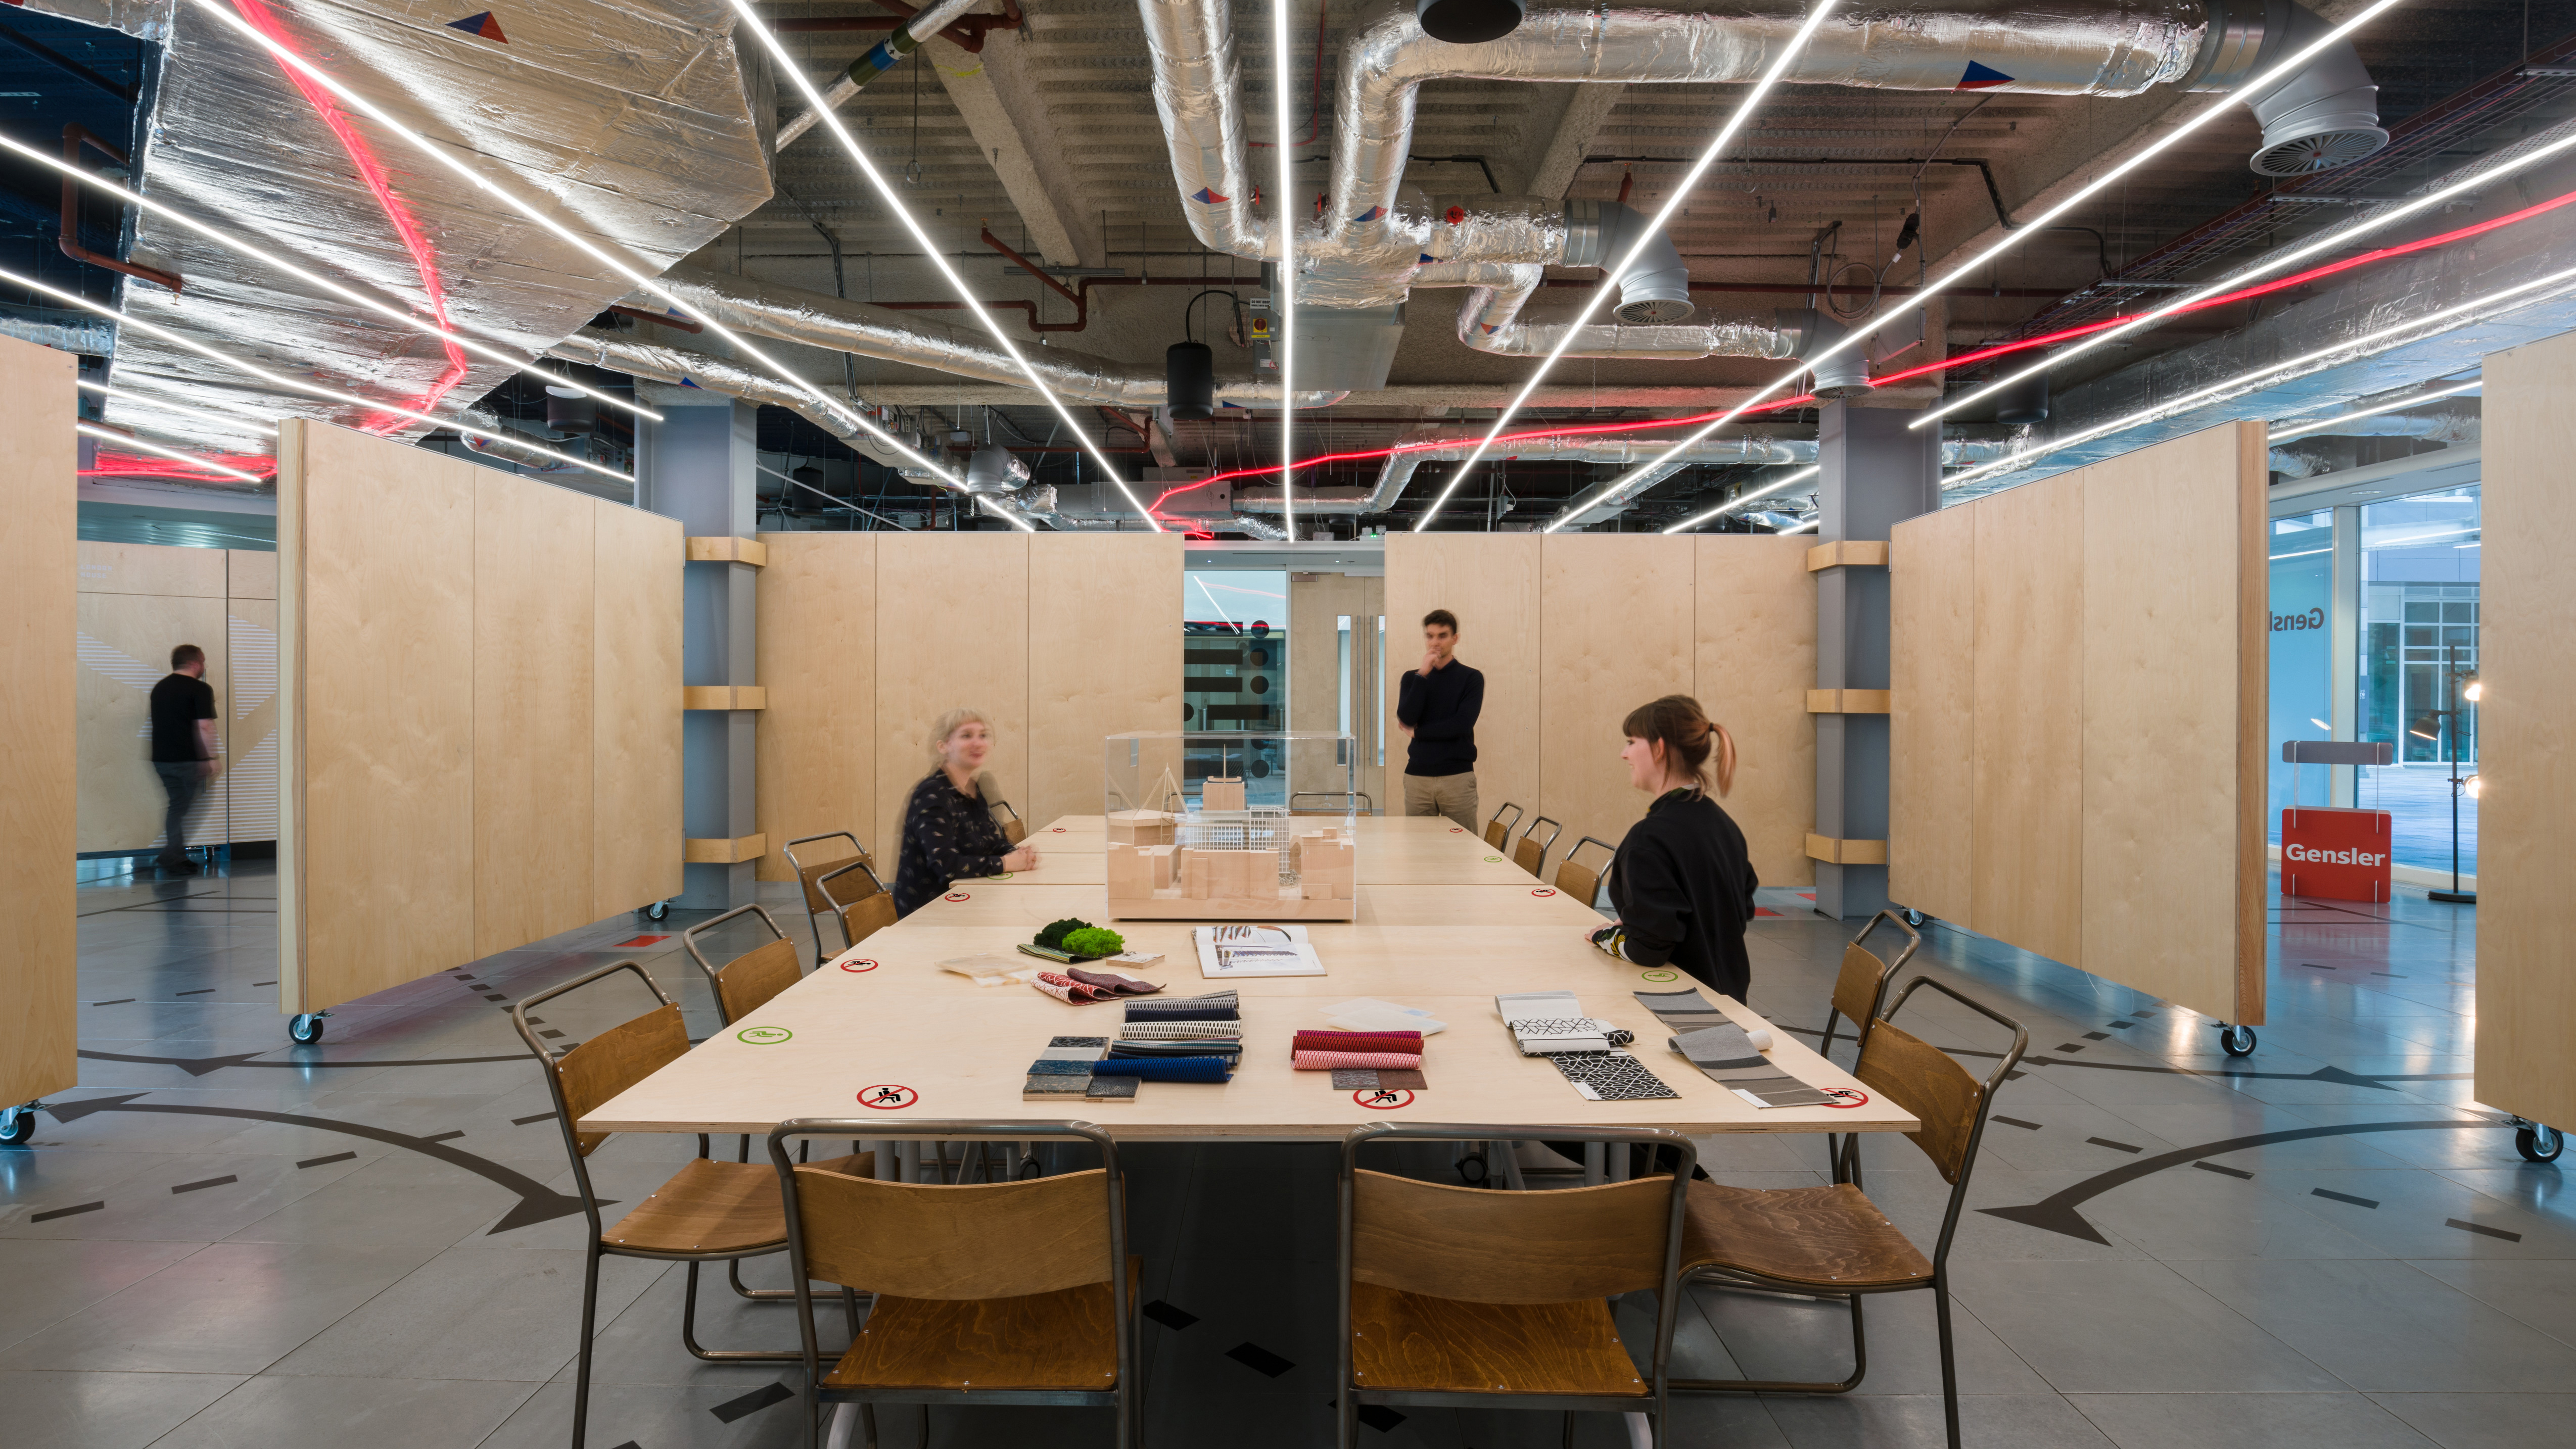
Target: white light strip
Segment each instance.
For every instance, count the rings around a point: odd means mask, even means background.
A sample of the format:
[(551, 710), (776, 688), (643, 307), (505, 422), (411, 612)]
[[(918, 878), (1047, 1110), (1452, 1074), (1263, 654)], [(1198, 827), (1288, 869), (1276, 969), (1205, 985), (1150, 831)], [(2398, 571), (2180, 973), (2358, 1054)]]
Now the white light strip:
[(2430, 327), (2525, 292), (2576, 282), (2576, 268), (2569, 268), (2511, 287), (2500, 289), (2417, 318), (2406, 320), (2269, 365), (2245, 371), (2220, 382), (2163, 403), (1944, 478), (1944, 490), (1999, 472), (2009, 471), (2070, 446), (2155, 421), (2260, 380), (2329, 357), (2348, 354), (2355, 358), (2369, 355), (2377, 346), (2408, 332)]
[(1290, 0), (1273, 0), (1274, 100), (1274, 145), (1278, 166), (1278, 200), (1274, 210), (1274, 225), (1281, 246), (1277, 265), (1278, 345), (1282, 396), (1280, 421), (1281, 493), (1286, 541), (1294, 542), (1293, 484), (1295, 395), (1293, 377), (1295, 349), (1295, 240), (1299, 216), (1294, 177), (1295, 147), (1292, 143), (1292, 98), (1294, 90)]
[(79, 295), (0, 268), (0, 280), (52, 297), (74, 307), (115, 321), (121, 330), (133, 329), (239, 370), (273, 386), (370, 411), (387, 413), (469, 435), (497, 441), (630, 484), (635, 481), (631, 475), (539, 445), (523, 436), (496, 432), (454, 419), (424, 413), (273, 372), (142, 319), (126, 315)]
[(2212, 297), (2223, 295), (2323, 253), (2344, 249), (2353, 241), (2473, 191), (2486, 188), (2522, 170), (2576, 148), (2576, 133), (2440, 190), (2412, 200), (2348, 227), (2332, 228), (2298, 247), (2268, 256), (2219, 281), (2142, 315), (2120, 327), (2108, 329), (2056, 349), (2033, 365), (1950, 400), (1908, 425), (1910, 429), (1925, 426), (1996, 391), (2163, 321)]
[(2433, 391), (2422, 392), (2403, 398), (2321, 420), (2284, 427), (2276, 425), (2268, 435), (2269, 441), (2275, 443), (2331, 428), (2352, 421), (2412, 407), (2427, 402), (2476, 391), (2483, 385), (2480, 379)]
[(2165, 134), (2159, 140), (2099, 176), (2035, 218), (2018, 223), (2014, 233), (1968, 261), (1944, 272), (1875, 320), (1848, 333), (1844, 339), (1800, 361), (1798, 367), (1778, 377), (1725, 414), (1616, 481), (1622, 484), (1666, 463), (1783, 390), (1818, 364), (1859, 346), (1885, 326), (1922, 308), (1935, 296), (1966, 280), (1974, 271), (2191, 136), (2294, 75), (2324, 51), (2403, 0), (2378, 0), (2367, 8), (2326, 32), (2309, 46), (2277, 64), (2263, 76)]
[(852, 406), (838, 400), (784, 366), (747, 339), (683, 300), (652, 276), (616, 259), (536, 207), (391, 117), (385, 111), (270, 38), (215, 0), (194, 0), (198, 6), (289, 67), (308, 78), (421, 153), (585, 255), (694, 320), (781, 381), (872, 436), (956, 490), (964, 491), (962, 479), (877, 425)]
[(516, 369), (526, 371), (620, 409), (659, 421), (663, 416), (616, 395), (589, 387), (574, 378), (539, 367), (528, 357), (451, 332), (399, 307), (368, 296), (297, 265), (160, 203), (1, 134), (0, 147), (104, 192), (145, 213), (159, 216), (241, 255), (270, 266), (343, 300), (377, 313), (401, 325)]
[[(1666, 200), (1617, 264), (1588, 295), (1582, 307), (1557, 342), (1468, 457), (1448, 474), (1447, 483), (1412, 529), (1424, 532), (1488, 449), (1492, 447), (1607, 298), (1735, 138), (1840, 0), (1819, 0), (1798, 31), (1724, 123), (1680, 181), (1668, 189)], [(1563, 525), (1562, 520), (1543, 531), (1552, 532)]]
[(180, 450), (143, 441), (119, 432), (82, 421), (74, 425), (78, 434), (184, 463), (194, 468), (255, 484), (265, 481), (257, 475), (223, 465), (212, 463)]
[(181, 404), (155, 396), (82, 378), (76, 384), (80, 389), (230, 427), (247, 429), (273, 439), (278, 434), (275, 427), (251, 418), (236, 416)]
[(1777, 536), (1784, 536), (1812, 531), (1818, 527), (1820, 520), (1820, 515), (1786, 529), (1777, 530)]
[[(731, 0), (743, 25), (759, 38), (775, 60), (778, 72), (789, 77), (814, 109), (819, 124), (830, 131), (877, 192), (881, 201), (901, 222), (968, 309), (1008, 355), (1032, 389), (1040, 395), (1127, 501), (1157, 533), (1164, 531), (1098, 443), (1029, 362), (1016, 343), (985, 307), (888, 181), (876, 167), (806, 73), (801, 63), (788, 51), (747, 0)], [(1032, 523), (995, 508), (1023, 531), (1035, 531)]]
[(1706, 523), (1728, 512), (1817, 476), (1821, 470), (1820, 465), (1812, 465), (1693, 517), (1671, 525), (1661, 532), (1668, 534), (1677, 534)]

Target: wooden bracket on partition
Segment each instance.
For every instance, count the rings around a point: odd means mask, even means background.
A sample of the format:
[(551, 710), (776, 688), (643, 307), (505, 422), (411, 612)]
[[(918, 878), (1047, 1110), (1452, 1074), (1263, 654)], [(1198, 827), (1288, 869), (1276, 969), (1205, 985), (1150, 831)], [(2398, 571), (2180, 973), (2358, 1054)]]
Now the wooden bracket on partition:
[(1811, 689), (1806, 692), (1806, 711), (1811, 714), (1886, 714), (1890, 712), (1891, 690), (1839, 689)]
[(682, 692), (684, 710), (760, 710), (766, 708), (766, 691), (764, 686), (684, 686)]
[(758, 540), (729, 536), (693, 536), (686, 539), (686, 560), (691, 561), (713, 561), (736, 562), (763, 568), (768, 561), (766, 544)]
[(1887, 566), (1889, 562), (1889, 542), (1882, 540), (1846, 540), (1815, 545), (1806, 552), (1807, 571), (1814, 572), (1840, 566)]
[(1860, 840), (1828, 838), (1811, 832), (1806, 837), (1805, 853), (1812, 859), (1827, 863), (1846, 865), (1884, 865), (1887, 861), (1887, 842), (1883, 840)]
[(765, 832), (732, 839), (687, 839), (684, 843), (684, 862), (689, 863), (717, 863), (728, 864), (752, 861), (768, 853)]

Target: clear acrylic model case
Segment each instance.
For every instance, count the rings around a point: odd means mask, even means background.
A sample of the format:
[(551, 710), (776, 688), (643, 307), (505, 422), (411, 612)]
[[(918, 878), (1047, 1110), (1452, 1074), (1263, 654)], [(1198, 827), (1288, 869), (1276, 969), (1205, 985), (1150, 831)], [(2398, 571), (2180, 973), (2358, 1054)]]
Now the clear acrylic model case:
[(1108, 914), (1113, 918), (1233, 921), (1348, 920), (1355, 918), (1356, 816), (1368, 803), (1359, 790), (1359, 747), (1354, 737), (1330, 732), (1138, 732), (1107, 736), (1104, 759)]

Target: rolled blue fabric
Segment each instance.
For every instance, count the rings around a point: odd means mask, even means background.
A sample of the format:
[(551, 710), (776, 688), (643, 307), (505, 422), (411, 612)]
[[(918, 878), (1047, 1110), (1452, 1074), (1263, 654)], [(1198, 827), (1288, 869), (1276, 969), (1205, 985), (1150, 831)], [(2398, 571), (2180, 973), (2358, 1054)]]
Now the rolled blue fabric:
[(1104, 1059), (1093, 1065), (1093, 1075), (1133, 1077), (1141, 1080), (1222, 1084), (1230, 1080), (1230, 1060), (1219, 1057), (1137, 1057)]

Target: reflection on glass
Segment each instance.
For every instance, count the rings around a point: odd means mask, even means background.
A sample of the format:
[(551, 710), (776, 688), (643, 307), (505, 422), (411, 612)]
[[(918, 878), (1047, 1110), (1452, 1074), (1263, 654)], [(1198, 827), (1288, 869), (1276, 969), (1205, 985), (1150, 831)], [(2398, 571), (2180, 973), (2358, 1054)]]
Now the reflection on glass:
[(1286, 728), (1288, 681), (1287, 577), (1284, 571), (1187, 570), (1184, 576), (1183, 704), (1181, 724), (1189, 729), (1208, 731), (1274, 731)]

